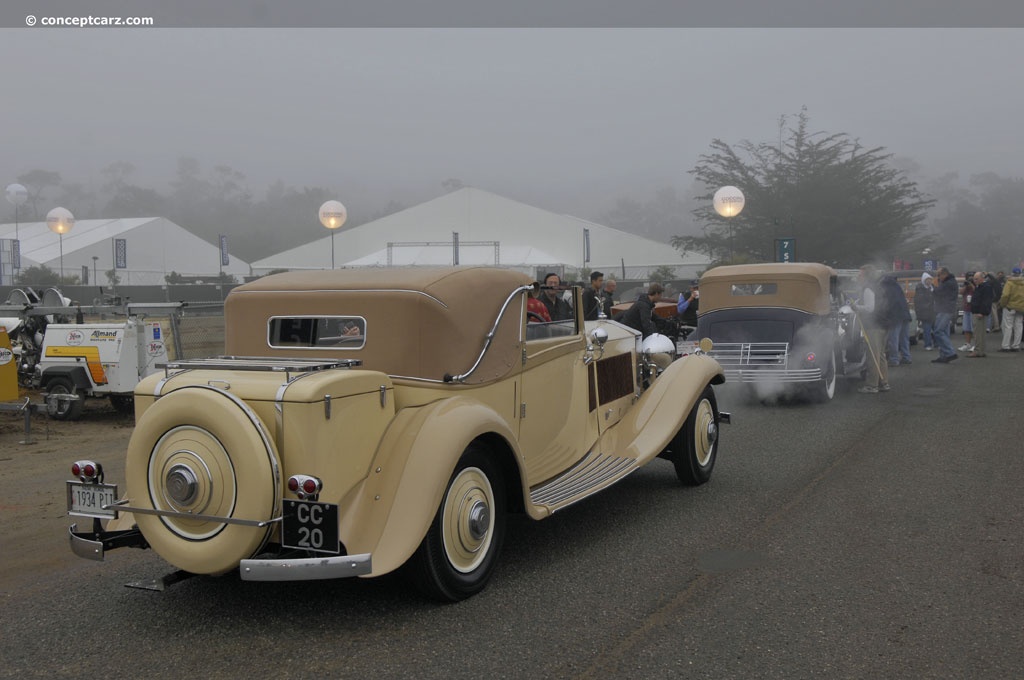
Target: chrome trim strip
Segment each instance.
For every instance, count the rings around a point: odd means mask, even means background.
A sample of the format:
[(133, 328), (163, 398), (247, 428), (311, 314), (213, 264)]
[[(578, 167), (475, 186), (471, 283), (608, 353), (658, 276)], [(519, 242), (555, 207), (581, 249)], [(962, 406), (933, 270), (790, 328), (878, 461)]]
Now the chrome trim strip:
[(358, 554), (343, 556), (285, 559), (245, 559), (240, 561), (239, 570), (242, 580), (253, 581), (287, 581), (336, 579), (369, 575), (372, 571), (372, 554)]
[(501, 321), (509, 305), (515, 297), (524, 292), (529, 291), (534, 289), (534, 284), (520, 286), (513, 290), (506, 299), (502, 306), (492, 327), (485, 337), (485, 343), (480, 353), (472, 367), (466, 373), (454, 376), (446, 374), (443, 382), (462, 382), (470, 376), (478, 368), (490, 345), (495, 335), (497, 328)]
[(211, 515), (136, 507), (128, 505), (128, 499), (108, 505), (100, 506), (104, 509), (115, 509), (119, 511), (126, 511), (139, 514), (217, 522), (218, 523), (258, 527), (262, 528), (274, 523), (282, 521), (283, 516), (268, 520), (248, 520)]
[(437, 384), (447, 384), (446, 380), (411, 376), (405, 376), (392, 374), (388, 374), (388, 377), (394, 380), (404, 380), (422, 382)]

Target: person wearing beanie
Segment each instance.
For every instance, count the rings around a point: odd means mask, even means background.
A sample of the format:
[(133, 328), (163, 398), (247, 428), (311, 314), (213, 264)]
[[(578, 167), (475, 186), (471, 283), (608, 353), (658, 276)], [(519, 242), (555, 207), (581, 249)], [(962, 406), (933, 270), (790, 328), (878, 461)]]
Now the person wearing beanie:
[(930, 351), (935, 348), (933, 333), (936, 312), (933, 294), (934, 280), (930, 274), (926, 272), (922, 274), (921, 281), (916, 287), (913, 299), (916, 317), (921, 326), (923, 336), (924, 350)]
[(999, 304), (1002, 309), (1002, 337), (1001, 352), (1012, 352), (1021, 351), (1022, 329), (1024, 329), (1024, 278), (1020, 267), (1015, 267), (1004, 284), (1002, 293), (999, 299)]

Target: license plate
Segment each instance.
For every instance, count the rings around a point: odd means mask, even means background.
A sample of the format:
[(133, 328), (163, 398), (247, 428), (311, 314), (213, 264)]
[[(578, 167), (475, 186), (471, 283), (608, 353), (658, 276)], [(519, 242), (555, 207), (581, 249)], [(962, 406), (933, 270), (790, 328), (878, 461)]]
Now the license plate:
[(282, 539), (281, 543), (283, 547), (295, 548), (317, 552), (335, 554), (339, 553), (338, 505), (332, 504), (288, 499), (283, 502)]
[(104, 507), (115, 503), (117, 496), (117, 486), (110, 484), (85, 483), (74, 481), (67, 481), (67, 495), (68, 515), (102, 518), (117, 518), (117, 512), (115, 508), (104, 509)]

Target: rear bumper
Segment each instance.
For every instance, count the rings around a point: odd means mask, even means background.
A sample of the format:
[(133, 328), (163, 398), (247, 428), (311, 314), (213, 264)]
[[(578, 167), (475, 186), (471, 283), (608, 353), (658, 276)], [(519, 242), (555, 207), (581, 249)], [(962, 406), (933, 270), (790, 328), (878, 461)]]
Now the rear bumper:
[(77, 531), (77, 524), (73, 524), (69, 529), (69, 537), (70, 547), (73, 553), (82, 558), (97, 561), (103, 561), (107, 551), (122, 547), (148, 548), (148, 544), (139, 530), (134, 529), (119, 531), (99, 531), (81, 532)]
[(240, 562), (239, 570), (242, 580), (257, 581), (288, 581), (337, 579), (369, 575), (372, 571), (372, 554), (358, 554), (343, 556), (330, 556), (289, 559), (284, 558), (246, 559)]

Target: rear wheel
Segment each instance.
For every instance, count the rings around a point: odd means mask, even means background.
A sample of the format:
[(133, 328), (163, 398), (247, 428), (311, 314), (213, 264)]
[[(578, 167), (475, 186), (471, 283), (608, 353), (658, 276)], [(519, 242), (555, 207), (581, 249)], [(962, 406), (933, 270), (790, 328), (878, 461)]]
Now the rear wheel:
[(683, 426), (675, 436), (671, 444), (672, 450), (672, 460), (679, 480), (684, 484), (694, 486), (705, 483), (710, 479), (715, 464), (718, 445), (718, 410), (712, 387), (707, 385), (689, 414)]
[(273, 523), (261, 527), (243, 524), (231, 524), (188, 515), (266, 522), (272, 519), (281, 501), (282, 488), (278, 455), (264, 424), (245, 402), (226, 392), (206, 387), (185, 387), (163, 396), (140, 417), (129, 443), (126, 470), (127, 490), (131, 505), (179, 514), (162, 516), (135, 514), (134, 518), (147, 542), (161, 557), (182, 570), (199, 574), (219, 575), (237, 567), (240, 560), (256, 555), (267, 539)]
[(459, 601), (477, 593), (485, 587), (497, 563), (504, 537), (505, 523), (505, 490), (498, 465), (487, 454), (487, 450), (478, 445), (471, 445), (460, 459), (451, 477), (441, 503), (424, 539), (409, 563), (409, 574), (414, 584), (427, 596), (442, 601)]
[(47, 400), (47, 407), (48, 415), (58, 420), (75, 420), (81, 415), (84, 405), (84, 395), (76, 389), (71, 379), (63, 376), (52, 378), (48, 384), (47, 391), (49, 395), (53, 395), (56, 398)]

